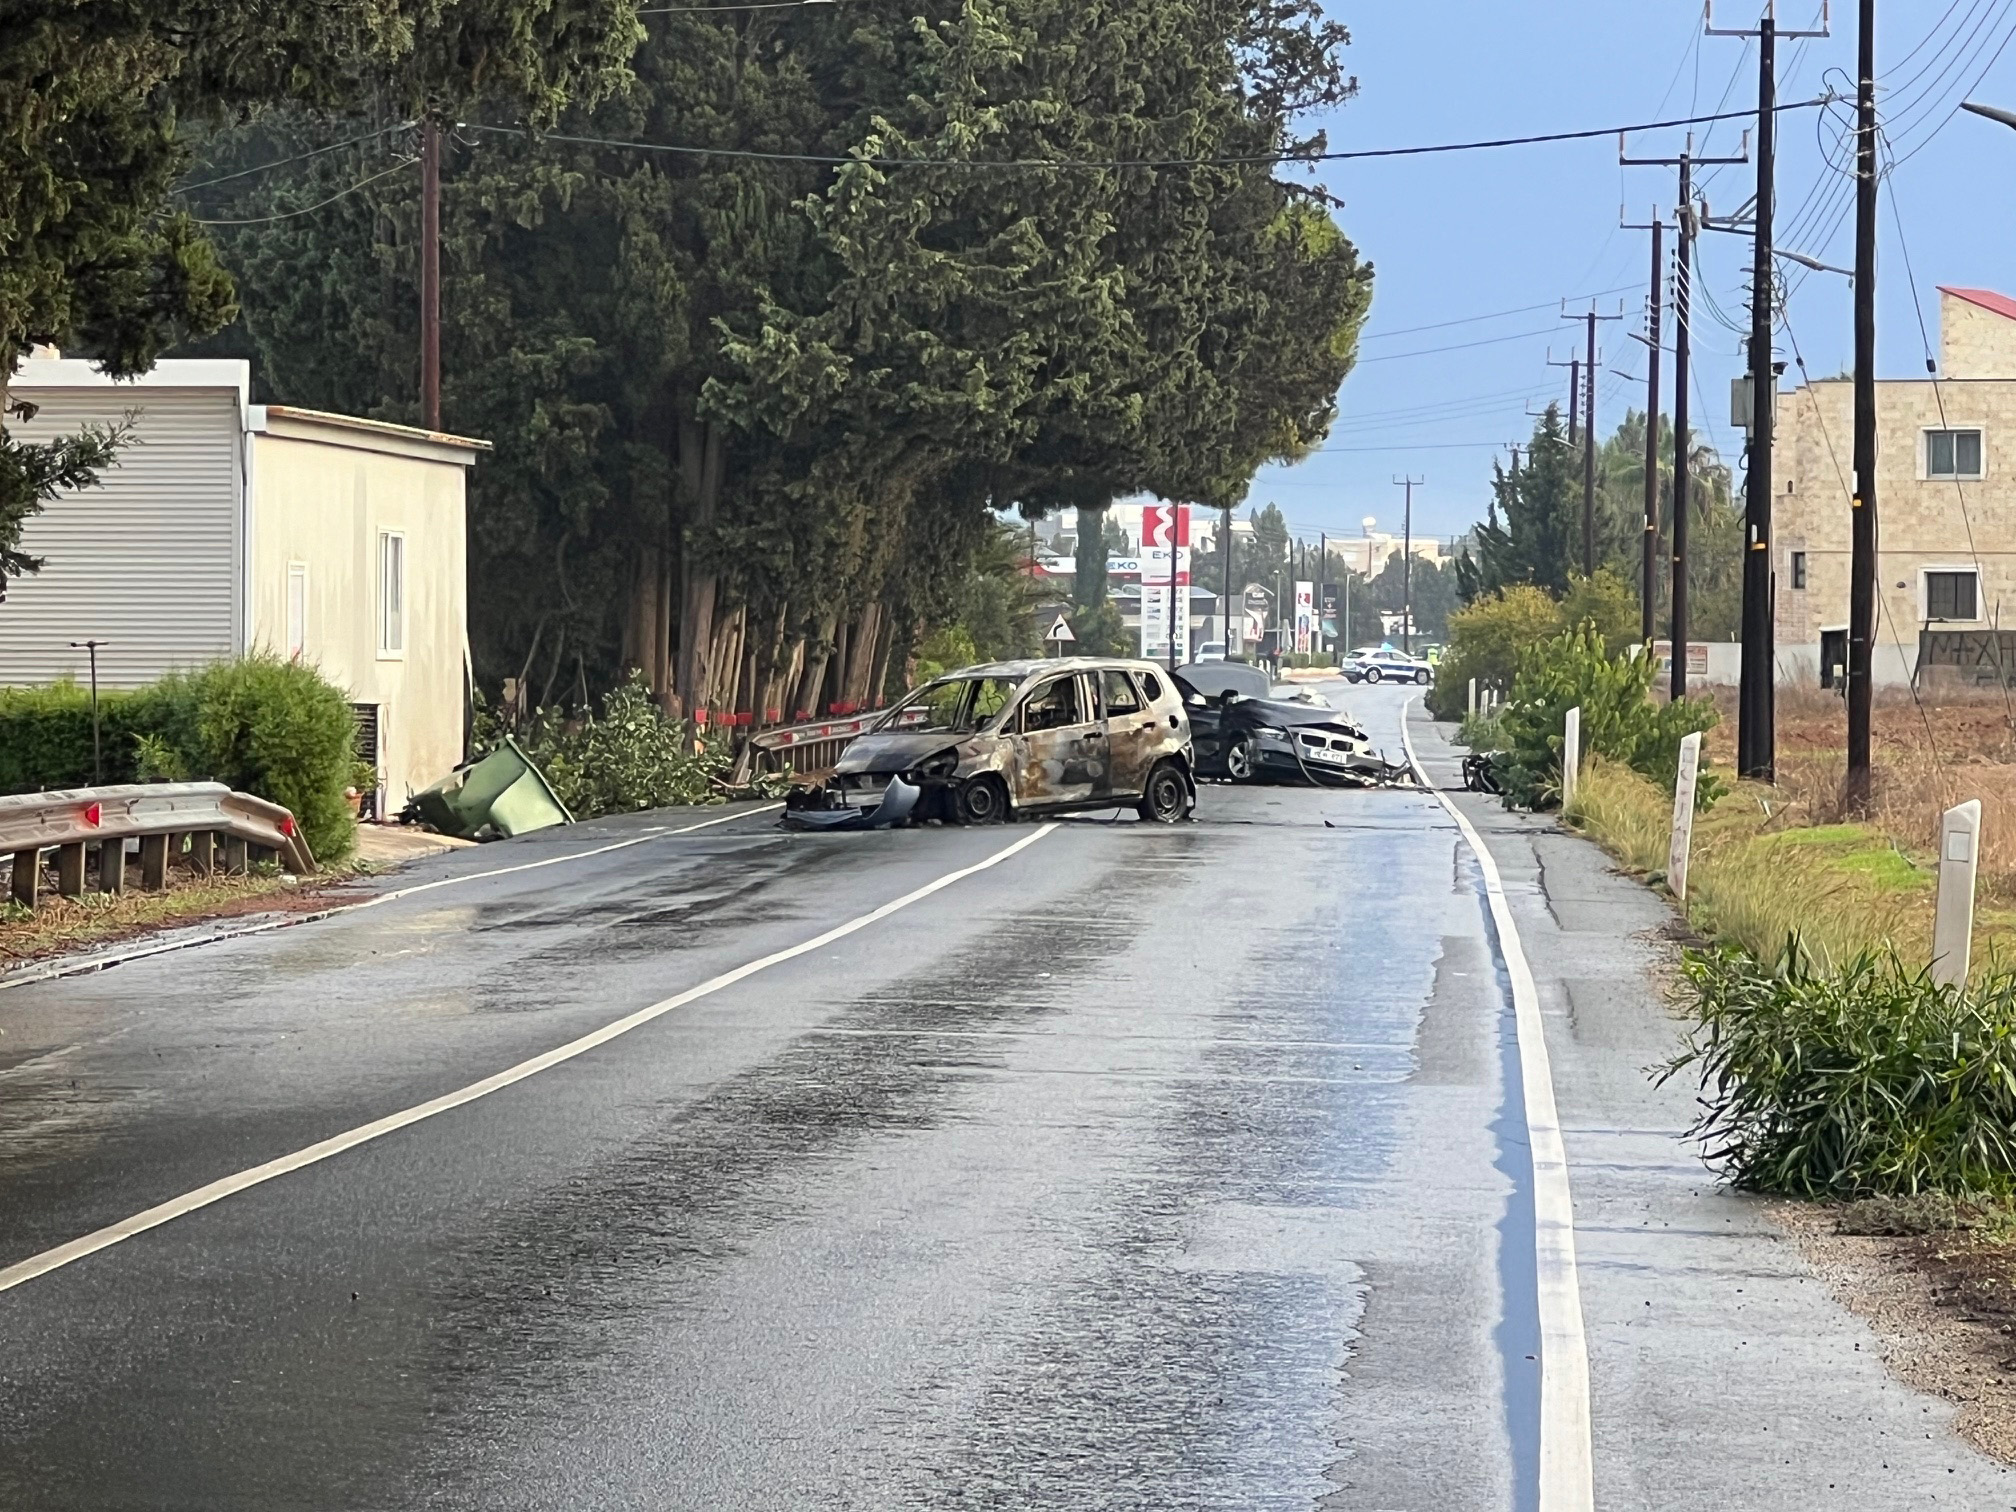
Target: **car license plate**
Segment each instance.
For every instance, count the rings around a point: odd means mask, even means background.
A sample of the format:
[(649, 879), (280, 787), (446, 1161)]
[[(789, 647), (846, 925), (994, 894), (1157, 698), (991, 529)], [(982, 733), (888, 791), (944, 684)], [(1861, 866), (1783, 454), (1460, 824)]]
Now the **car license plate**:
[(1304, 746), (1304, 755), (1311, 760), (1338, 765), (1349, 764), (1349, 753), (1325, 747), (1308, 747)]

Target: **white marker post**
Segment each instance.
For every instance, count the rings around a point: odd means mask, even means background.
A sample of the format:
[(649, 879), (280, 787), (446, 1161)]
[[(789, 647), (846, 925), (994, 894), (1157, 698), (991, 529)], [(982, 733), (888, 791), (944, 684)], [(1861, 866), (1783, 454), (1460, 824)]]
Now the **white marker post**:
[(1971, 938), (1977, 879), (1982, 806), (1980, 800), (1970, 800), (1946, 811), (1942, 818), (1934, 944), (1931, 972), (1934, 983), (1943, 986), (1962, 986), (1968, 978), (1971, 952)]
[(1477, 716), (1479, 710), (1477, 681), (1474, 677), (1468, 680), (1467, 695), (1469, 716), (1473, 719)]
[(1573, 802), (1578, 785), (1581, 748), (1581, 712), (1579, 706), (1566, 712), (1561, 757), (1562, 766), (1561, 797), (1564, 809)]
[(1702, 735), (1697, 732), (1685, 736), (1680, 745), (1667, 871), (1667, 884), (1674, 897), (1685, 903)]

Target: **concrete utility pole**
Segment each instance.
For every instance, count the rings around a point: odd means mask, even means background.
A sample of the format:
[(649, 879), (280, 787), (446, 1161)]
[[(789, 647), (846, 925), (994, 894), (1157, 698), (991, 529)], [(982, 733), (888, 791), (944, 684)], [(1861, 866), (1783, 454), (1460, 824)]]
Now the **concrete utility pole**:
[(421, 149), (422, 185), (420, 271), (421, 325), (421, 412), (426, 429), (441, 430), (440, 295), (440, 135), (438, 125), (430, 118), (421, 122)]
[(1693, 171), (1697, 165), (1740, 165), (1748, 162), (1747, 135), (1743, 153), (1732, 157), (1696, 158), (1691, 132), (1680, 155), (1674, 158), (1632, 158), (1624, 155), (1620, 136), (1620, 166), (1669, 166), (1679, 170), (1676, 203), (1677, 239), (1673, 303), (1675, 327), (1673, 426), (1674, 472), (1671, 504), (1672, 543), (1669, 633), (1672, 650), (1669, 687), (1672, 698), (1686, 697), (1687, 678), (1686, 651), (1689, 635), (1688, 606), (1688, 542), (1691, 460), (1691, 283), (1694, 246), (1700, 230), (1699, 212), (1694, 202)]
[(1779, 31), (1775, 19), (1775, 0), (1768, 0), (1769, 7), (1755, 30), (1719, 30), (1712, 25), (1712, 5), (1707, 30), (1710, 35), (1755, 36), (1759, 45), (1759, 92), (1749, 355), (1751, 408), (1747, 473), (1742, 622), (1742, 667), (1739, 697), (1738, 774), (1765, 782), (1775, 781), (1775, 638), (1771, 541), (1776, 369), (1773, 358), (1773, 247), (1775, 196), (1776, 43), (1782, 38), (1825, 37), (1827, 29), (1809, 32)]
[(1417, 480), (1405, 475), (1393, 483), (1406, 489), (1403, 519), (1403, 594), (1402, 621), (1403, 651), (1411, 655), (1412, 618), (1411, 613), (1411, 506), (1413, 489), (1424, 484), (1426, 479)]
[(1875, 0), (1860, 0), (1858, 53), (1857, 190), (1854, 295), (1854, 417), (1850, 611), (1846, 670), (1847, 766), (1844, 797), (1851, 812), (1865, 810), (1871, 795), (1872, 752), (1873, 654), (1877, 584), (1878, 503), (1876, 470), (1875, 315), (1878, 196), (1875, 73)]

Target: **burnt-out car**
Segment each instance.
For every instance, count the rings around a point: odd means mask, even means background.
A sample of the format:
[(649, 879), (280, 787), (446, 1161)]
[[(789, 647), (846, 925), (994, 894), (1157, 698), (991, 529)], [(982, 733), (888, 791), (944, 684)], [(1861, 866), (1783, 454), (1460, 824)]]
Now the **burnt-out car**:
[(1362, 726), (1324, 701), (1275, 698), (1270, 680), (1260, 669), (1233, 662), (1183, 666), (1174, 674), (1191, 726), (1196, 772), (1201, 777), (1241, 783), (1279, 781), (1325, 785), (1367, 786), (1406, 780), (1406, 768), (1387, 762), (1372, 746)]
[(1146, 663), (1099, 657), (1002, 662), (969, 667), (933, 680), (896, 705), (876, 726), (848, 745), (820, 785), (796, 800), (798, 811), (812, 810), (817, 827), (833, 827), (841, 809), (869, 817), (891, 798), (890, 817), (986, 825), (1015, 817), (1132, 807), (1146, 820), (1169, 823), (1184, 819), (1195, 805), (1190, 732), (1183, 704), (1169, 672)]

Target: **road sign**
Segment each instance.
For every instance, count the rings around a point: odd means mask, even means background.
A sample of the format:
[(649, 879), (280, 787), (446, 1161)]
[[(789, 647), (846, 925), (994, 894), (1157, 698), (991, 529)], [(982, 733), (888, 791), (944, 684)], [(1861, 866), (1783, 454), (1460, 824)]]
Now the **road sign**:
[(1075, 635), (1064, 617), (1060, 615), (1046, 634), (1045, 639), (1051, 642), (1062, 643), (1075, 641)]

